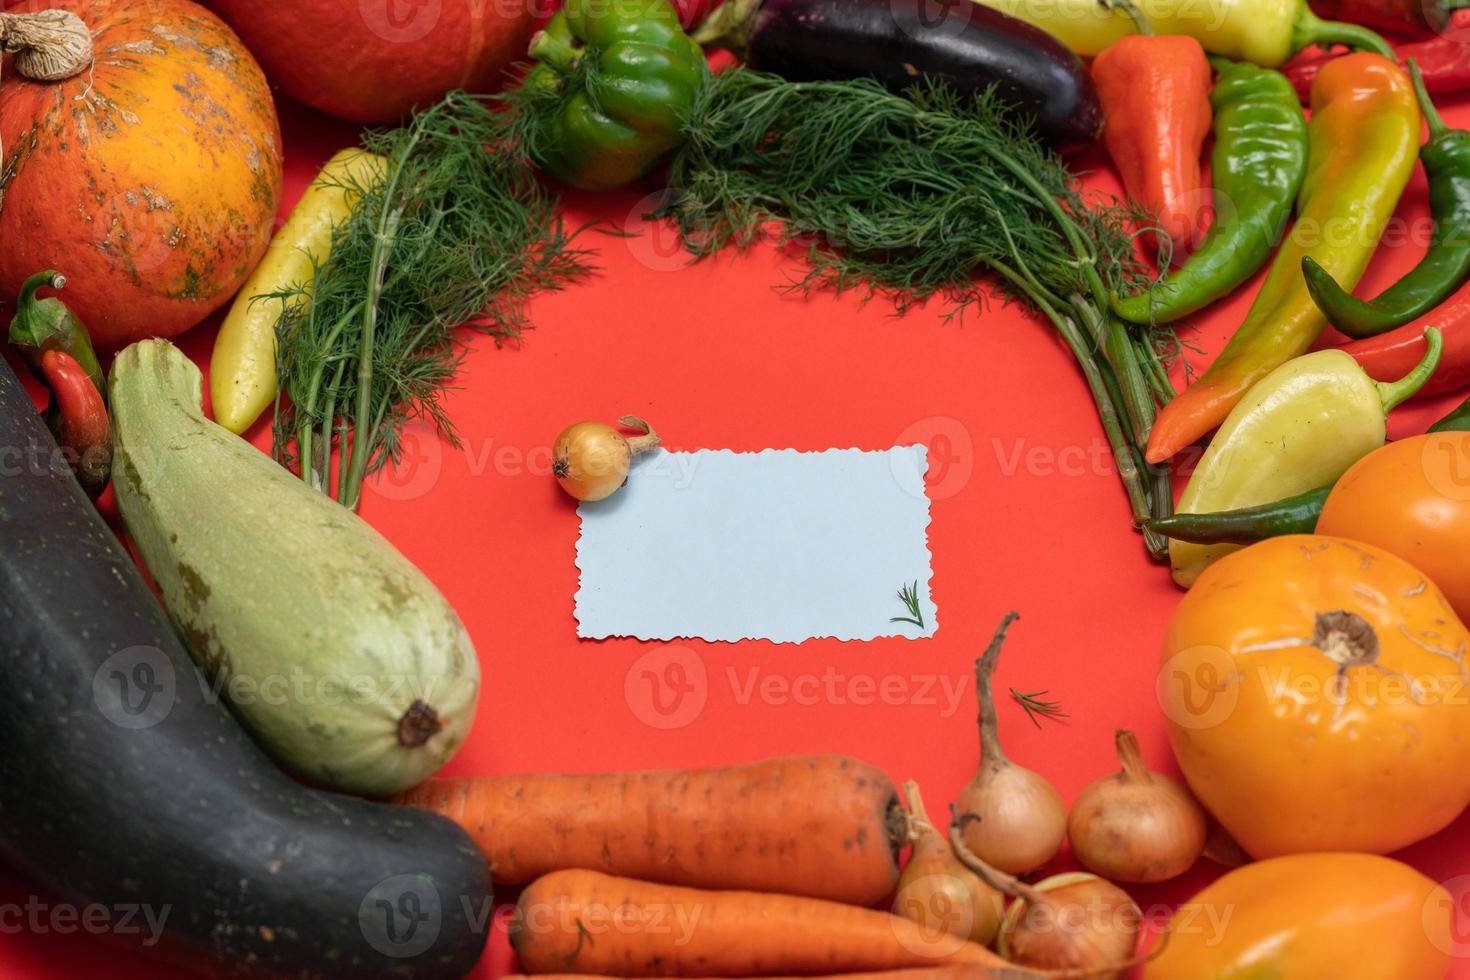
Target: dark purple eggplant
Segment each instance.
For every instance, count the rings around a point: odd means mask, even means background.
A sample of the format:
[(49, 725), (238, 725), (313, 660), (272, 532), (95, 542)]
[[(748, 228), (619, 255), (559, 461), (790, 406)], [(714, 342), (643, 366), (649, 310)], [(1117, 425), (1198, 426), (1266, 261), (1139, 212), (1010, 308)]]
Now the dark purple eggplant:
[(1050, 34), (1005, 13), (964, 0), (726, 0), (693, 35), (702, 44), (729, 49), (750, 66), (797, 82), (871, 76), (898, 92), (924, 79), (945, 83), (966, 96), (994, 86), (999, 97), (1034, 119), (1037, 132), (1052, 143), (1088, 143), (1096, 140), (1103, 118), (1091, 77), (1078, 57)]

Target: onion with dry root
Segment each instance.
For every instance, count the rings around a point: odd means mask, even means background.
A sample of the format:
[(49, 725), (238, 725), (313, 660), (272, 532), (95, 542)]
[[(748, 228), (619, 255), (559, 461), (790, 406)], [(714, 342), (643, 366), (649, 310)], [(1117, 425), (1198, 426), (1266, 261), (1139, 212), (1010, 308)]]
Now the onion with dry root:
[(1169, 777), (1147, 770), (1134, 733), (1120, 729), (1115, 736), (1121, 771), (1091, 783), (1079, 795), (1072, 808), (1067, 829), (1073, 853), (1085, 867), (1111, 880), (1140, 883), (1155, 882), (1175, 877), (1191, 867), (1204, 850), (1208, 835), (1208, 821), (1204, 810), (1187, 788)]
[(643, 435), (627, 438), (614, 427), (603, 423), (584, 421), (568, 427), (557, 438), (553, 452), (553, 473), (564, 490), (578, 500), (597, 501), (609, 497), (626, 483), (632, 459), (659, 446), (659, 437), (645, 421), (633, 416), (625, 416), (619, 419), (621, 425), (641, 431)]
[(951, 828), (951, 844), (958, 859), (990, 886), (1015, 899), (1002, 919), (997, 939), (997, 951), (1009, 961), (1031, 969), (1081, 971), (1098, 980), (1114, 980), (1141, 960), (1135, 956), (1143, 913), (1129, 895), (1117, 886), (1091, 873), (1073, 872), (1052, 876), (1033, 886), (988, 864), (969, 851), (958, 828)]
[(917, 922), (932, 932), (943, 932), (984, 945), (989, 945), (997, 933), (1003, 909), (1003, 898), (1000, 892), (990, 887), (956, 858), (947, 839), (931, 822), (925, 809), (917, 782), (909, 781), (904, 788), (909, 806), (909, 821), (912, 852), (900, 878), (893, 909), (894, 913)]
[(979, 713), (978, 721), (981, 756), (980, 766), (955, 803), (958, 814), (955, 826), (962, 832), (965, 844), (973, 854), (991, 866), (1011, 875), (1029, 873), (1053, 858), (1060, 849), (1066, 831), (1067, 813), (1058, 791), (1044, 776), (1010, 762), (999, 743), (997, 714), (992, 689), (992, 679), (1008, 626), (1019, 616), (1012, 611), (1003, 618), (983, 655), (974, 664)]

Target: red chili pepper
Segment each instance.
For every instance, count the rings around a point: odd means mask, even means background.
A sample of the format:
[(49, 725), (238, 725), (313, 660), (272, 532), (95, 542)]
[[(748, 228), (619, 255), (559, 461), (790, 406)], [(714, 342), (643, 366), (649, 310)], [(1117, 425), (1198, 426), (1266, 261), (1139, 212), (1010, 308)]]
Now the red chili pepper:
[(1175, 259), (1181, 262), (1202, 231), (1205, 197), (1201, 195), (1201, 152), (1211, 126), (1212, 110), (1209, 97), (1212, 72), (1203, 48), (1195, 38), (1179, 36), (1127, 35), (1100, 53), (1091, 68), (1105, 120), (1103, 140), (1122, 177), (1130, 198), (1144, 208), (1171, 242)]
[(1311, 0), (1312, 12), (1326, 19), (1344, 21), (1398, 33), (1437, 33), (1443, 30), (1450, 21), (1452, 14), (1459, 5), (1459, 0)]
[(76, 359), (64, 351), (54, 349), (44, 352), (40, 369), (52, 395), (50, 418), (52, 430), (79, 482), (92, 499), (99, 497), (109, 482), (112, 457), (112, 431), (106, 407), (95, 384)]
[(1439, 327), (1442, 335), (1443, 349), (1438, 368), (1417, 395), (1439, 394), (1470, 386), (1470, 281), (1430, 313), (1391, 331), (1350, 343), (1340, 348), (1353, 356), (1369, 375), (1379, 381), (1393, 381), (1405, 375), (1423, 358), (1426, 346), (1423, 334), (1427, 326)]
[[(1443, 94), (1470, 90), (1470, 8), (1453, 11), (1448, 26), (1442, 34), (1431, 39), (1393, 45), (1401, 63), (1412, 57), (1419, 67), (1428, 91), (1432, 94)], [(1347, 51), (1341, 47), (1328, 54), (1319, 48), (1309, 48), (1291, 60), (1282, 70), (1293, 84), (1303, 102), (1308, 102), (1312, 84), (1323, 65)]]

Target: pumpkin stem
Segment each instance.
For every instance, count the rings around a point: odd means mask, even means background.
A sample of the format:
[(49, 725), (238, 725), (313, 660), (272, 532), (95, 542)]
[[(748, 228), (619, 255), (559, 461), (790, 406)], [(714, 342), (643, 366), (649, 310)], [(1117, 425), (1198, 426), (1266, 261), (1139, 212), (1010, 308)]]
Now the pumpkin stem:
[(59, 81), (73, 77), (87, 68), (93, 61), (92, 37), (85, 23), (72, 11), (53, 9), (26, 14), (0, 14), (0, 50), (13, 55), (14, 68), (24, 77), (39, 81)]

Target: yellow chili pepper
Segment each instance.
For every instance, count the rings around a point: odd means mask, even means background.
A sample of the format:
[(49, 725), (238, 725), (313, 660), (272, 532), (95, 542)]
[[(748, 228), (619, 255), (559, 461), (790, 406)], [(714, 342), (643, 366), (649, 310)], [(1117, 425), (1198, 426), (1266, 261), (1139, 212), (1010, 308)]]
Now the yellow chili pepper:
[(1377, 54), (1355, 52), (1327, 63), (1312, 87), (1307, 170), (1297, 201), (1298, 219), (1278, 251), (1258, 295), (1240, 327), (1207, 371), (1160, 412), (1150, 435), (1146, 456), (1151, 463), (1162, 462), (1222, 423), (1250, 388), (1280, 365), (1308, 350), (1327, 322), (1311, 296), (1302, 269), (1303, 258), (1310, 256), (1348, 290), (1360, 279), (1416, 165), (1421, 131), (1420, 115), (1413, 88), (1403, 69)]
[(330, 247), (334, 228), (348, 217), (357, 197), (350, 188), (381, 179), (386, 161), (381, 157), (353, 147), (339, 152), (321, 169), (269, 246), (267, 253), (238, 294), (219, 331), (211, 357), (210, 382), (213, 415), (217, 423), (235, 433), (243, 433), (273, 401), (276, 391), (276, 324), (281, 312), (280, 302), (261, 297), (308, 282), (315, 262), (322, 260)]
[(1141, 971), (1144, 980), (1441, 980), (1447, 973), (1454, 944), (1454, 899), (1441, 885), (1400, 861), (1376, 855), (1345, 853), (1316, 853), (1280, 857), (1249, 864), (1223, 876), (1177, 910), (1166, 947)]
[[(1318, 19), (1304, 0), (1135, 0), (1134, 6), (1155, 34), (1192, 36), (1211, 54), (1274, 68), (1284, 63), (1296, 52), (1308, 46), (1340, 44), (1393, 56), (1390, 46), (1372, 30), (1356, 25)], [(1052, 34), (1080, 56), (1093, 57), (1124, 36), (1139, 30), (1125, 4), (1083, 0), (974, 0), (1028, 22)]]
[[(1438, 329), (1426, 329), (1427, 352), (1421, 363), (1402, 379), (1391, 383), (1374, 382), (1349, 354), (1335, 349), (1314, 352), (1294, 359), (1269, 373), (1238, 403), (1217, 432), (1182, 493), (1177, 508), (1180, 514), (1221, 512), (1266, 504), (1334, 483), (1354, 463), (1386, 443), (1386, 414), (1420, 389), (1438, 366), (1443, 343)], [(1240, 547), (1233, 544), (1202, 544), (1173, 540), (1169, 547), (1173, 577), (1180, 586), (1189, 587), (1207, 566)]]

